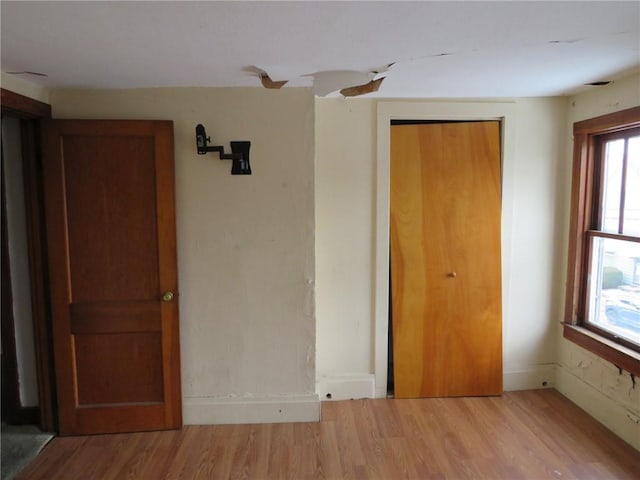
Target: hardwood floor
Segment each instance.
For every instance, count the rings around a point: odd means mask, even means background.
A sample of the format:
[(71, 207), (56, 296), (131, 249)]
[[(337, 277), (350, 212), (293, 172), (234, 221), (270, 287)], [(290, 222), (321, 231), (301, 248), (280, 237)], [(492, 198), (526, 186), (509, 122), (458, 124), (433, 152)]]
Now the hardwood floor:
[(279, 478), (304, 479), (490, 479), (640, 479), (640, 454), (553, 389), (506, 393), (501, 397), (393, 400), (384, 399), (325, 402), (322, 406), (322, 422), (316, 423), (208, 426), (187, 426), (178, 431), (57, 438), (20, 474), (19, 479), (151, 479), (216, 479), (237, 478), (256, 479)]

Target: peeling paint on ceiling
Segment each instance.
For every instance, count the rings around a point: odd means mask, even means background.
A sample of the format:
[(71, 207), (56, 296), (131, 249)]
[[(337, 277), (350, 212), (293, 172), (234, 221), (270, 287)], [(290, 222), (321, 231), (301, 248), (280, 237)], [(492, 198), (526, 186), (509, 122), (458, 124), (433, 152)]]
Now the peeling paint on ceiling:
[(255, 65), (264, 70), (271, 82), (288, 82), (280, 88), (313, 87), (318, 95), (339, 95), (339, 90), (366, 85), (380, 78), (374, 65), (395, 65), (368, 95), (387, 97), (492, 97), (560, 95), (574, 93), (588, 83), (615, 80), (640, 69), (640, 2), (595, 1), (513, 2), (460, 1), (452, 2), (333, 2), (311, 1), (285, 2), (193, 2), (189, 1), (101, 2), (20, 2), (0, 1), (2, 72), (44, 72), (48, 77), (29, 75), (29, 81), (53, 88), (130, 88), (176, 86), (262, 86), (266, 79), (246, 65)]

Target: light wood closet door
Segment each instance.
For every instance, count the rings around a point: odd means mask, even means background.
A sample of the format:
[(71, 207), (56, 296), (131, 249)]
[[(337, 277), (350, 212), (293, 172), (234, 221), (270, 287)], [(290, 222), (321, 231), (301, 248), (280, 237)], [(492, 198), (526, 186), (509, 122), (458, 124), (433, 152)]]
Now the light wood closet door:
[(500, 124), (496, 121), (398, 125), (391, 126), (391, 276), (395, 398), (486, 395), (496, 395), (502, 392), (501, 274), (500, 247), (501, 197)]

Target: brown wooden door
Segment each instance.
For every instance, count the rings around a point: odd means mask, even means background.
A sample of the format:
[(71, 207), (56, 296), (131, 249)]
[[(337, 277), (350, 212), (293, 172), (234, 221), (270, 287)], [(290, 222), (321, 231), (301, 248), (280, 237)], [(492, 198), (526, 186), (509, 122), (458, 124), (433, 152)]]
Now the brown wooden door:
[(64, 435), (139, 431), (177, 428), (181, 426), (181, 399), (174, 191), (173, 126), (171, 121), (98, 121), (55, 120), (43, 122), (45, 198), (52, 307), (52, 316), (60, 433)]
[(501, 195), (500, 141), (499, 122), (485, 122), (397, 125), (391, 126), (391, 274), (395, 396), (399, 398), (501, 394), (502, 389), (501, 278), (500, 241)]

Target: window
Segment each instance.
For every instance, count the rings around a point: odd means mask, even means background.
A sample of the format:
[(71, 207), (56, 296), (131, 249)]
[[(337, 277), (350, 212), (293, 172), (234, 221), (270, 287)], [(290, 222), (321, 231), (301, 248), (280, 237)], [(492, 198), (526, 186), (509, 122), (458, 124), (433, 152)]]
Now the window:
[(569, 263), (564, 336), (634, 374), (640, 374), (640, 107), (630, 109), (574, 124), (574, 153)]

